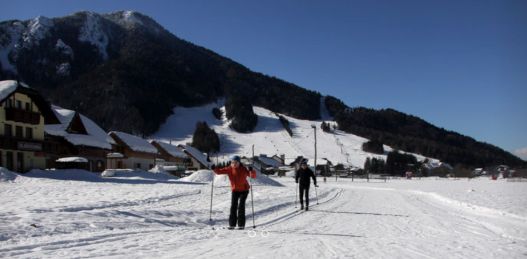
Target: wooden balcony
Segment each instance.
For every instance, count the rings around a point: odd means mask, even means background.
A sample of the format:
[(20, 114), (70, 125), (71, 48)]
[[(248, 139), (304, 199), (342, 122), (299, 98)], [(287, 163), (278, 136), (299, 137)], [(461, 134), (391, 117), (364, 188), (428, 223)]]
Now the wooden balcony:
[(36, 125), (40, 123), (40, 116), (42, 116), (38, 113), (16, 108), (10, 107), (6, 108), (5, 109), (6, 115), (6, 119), (7, 121), (11, 121)]
[(43, 151), (43, 142), (34, 140), (23, 139), (12, 137), (0, 136), (0, 148), (5, 149), (15, 150), (26, 151)]

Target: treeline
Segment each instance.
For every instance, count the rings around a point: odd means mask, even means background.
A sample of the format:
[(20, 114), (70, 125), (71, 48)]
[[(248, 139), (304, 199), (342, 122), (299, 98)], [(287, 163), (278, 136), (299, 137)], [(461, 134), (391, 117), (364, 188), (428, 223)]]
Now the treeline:
[(226, 113), (226, 117), (232, 121), (230, 125), (235, 131), (243, 133), (247, 133), (253, 131), (257, 124), (258, 118), (256, 114), (254, 113), (252, 105), (248, 99), (238, 95), (228, 97), (225, 104)]
[(339, 129), (356, 135), (381, 142), (394, 148), (439, 159), (452, 165), (462, 165), (476, 167), (481, 167), (499, 164), (506, 164), (512, 166), (524, 166), (525, 162), (511, 154), (495, 146), (486, 143), (478, 142), (471, 138), (452, 131), (439, 128), (417, 117), (409, 115), (390, 109), (375, 110), (361, 107), (355, 108), (349, 108), (338, 99), (334, 97), (326, 97), (326, 106), (328, 110), (336, 119)]
[(216, 132), (210, 128), (206, 122), (197, 122), (195, 131), (194, 132), (191, 145), (196, 148), (202, 152), (207, 153), (215, 153), (220, 151), (220, 141), (218, 136)]
[(415, 156), (409, 154), (405, 154), (396, 150), (388, 153), (386, 161), (382, 159), (378, 158), (367, 158), (364, 165), (364, 171), (368, 173), (388, 174), (394, 176), (404, 176), (405, 172), (409, 170), (415, 172), (422, 167), (422, 163), (418, 162)]
[(290, 122), (283, 116), (276, 113), (274, 114), (278, 116), (280, 122), (284, 128), (292, 138), (293, 134), (292, 130), (290, 126)]

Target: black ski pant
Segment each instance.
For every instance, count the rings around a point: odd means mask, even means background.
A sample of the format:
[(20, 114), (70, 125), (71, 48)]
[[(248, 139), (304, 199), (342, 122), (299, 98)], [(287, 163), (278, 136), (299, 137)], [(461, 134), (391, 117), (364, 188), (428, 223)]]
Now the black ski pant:
[(303, 199), (304, 195), (305, 196), (306, 202), (306, 207), (309, 207), (309, 188), (310, 184), (299, 184), (299, 195), (300, 203), (302, 207), (304, 206)]
[(229, 224), (231, 227), (235, 227), (237, 222), (238, 223), (238, 227), (244, 227), (245, 225), (246, 220), (245, 213), (245, 203), (248, 196), (249, 191), (233, 191), (232, 194), (230, 213), (229, 220)]

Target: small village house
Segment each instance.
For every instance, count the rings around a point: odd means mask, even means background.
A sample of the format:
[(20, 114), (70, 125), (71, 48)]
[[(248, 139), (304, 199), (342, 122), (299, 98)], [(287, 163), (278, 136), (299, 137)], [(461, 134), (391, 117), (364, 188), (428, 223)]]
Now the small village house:
[(45, 138), (48, 146), (47, 159), (47, 168), (60, 168), (64, 166), (57, 164), (61, 158), (74, 157), (86, 158), (86, 163), (81, 168), (96, 172), (100, 172), (106, 169), (106, 155), (111, 152), (113, 140), (108, 136), (104, 130), (91, 120), (78, 112), (61, 108), (57, 106), (52, 106), (52, 110), (61, 123), (55, 124), (45, 124)]
[[(156, 160), (160, 155), (158, 152), (157, 148), (146, 140), (140, 137), (126, 133), (117, 131), (111, 131), (108, 135), (113, 139), (112, 150), (113, 155), (111, 157), (107, 157), (108, 161), (107, 162), (109, 166), (116, 165), (117, 163), (117, 168), (108, 168), (111, 169), (122, 169), (120, 168), (135, 169), (148, 170), (152, 168), (156, 165)], [(118, 159), (116, 164), (112, 160)], [(119, 166), (119, 161), (121, 162)]]
[(189, 145), (183, 145), (181, 144), (177, 146), (190, 158), (190, 164), (189, 169), (205, 169), (209, 168), (212, 164), (208, 158), (206, 154), (203, 153), (197, 149)]

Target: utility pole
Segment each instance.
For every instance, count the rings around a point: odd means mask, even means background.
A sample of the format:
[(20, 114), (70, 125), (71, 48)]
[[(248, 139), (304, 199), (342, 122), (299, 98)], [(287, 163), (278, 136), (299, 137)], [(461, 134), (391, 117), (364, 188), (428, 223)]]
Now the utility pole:
[[(316, 129), (316, 125), (312, 125), (312, 127), (314, 130), (314, 141), (315, 139), (314, 144), (315, 156), (314, 165), (315, 170), (315, 174), (316, 176), (317, 168), (317, 138)], [(324, 182), (326, 182), (326, 176), (324, 173)]]

